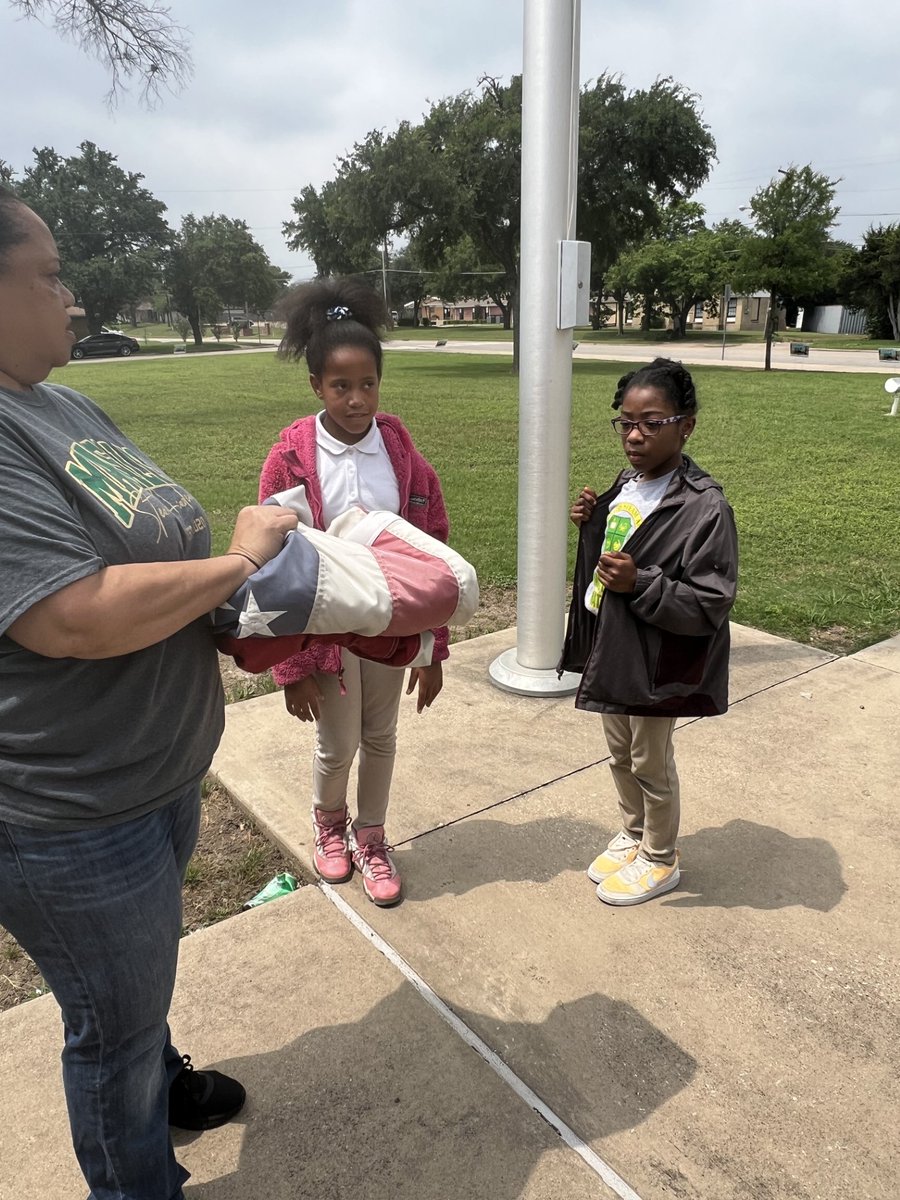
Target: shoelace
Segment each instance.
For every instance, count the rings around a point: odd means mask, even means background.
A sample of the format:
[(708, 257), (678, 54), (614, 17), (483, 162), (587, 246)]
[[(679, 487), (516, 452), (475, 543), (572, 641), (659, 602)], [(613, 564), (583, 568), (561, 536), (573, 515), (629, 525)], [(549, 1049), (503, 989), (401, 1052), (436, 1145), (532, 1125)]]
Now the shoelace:
[(192, 1096), (203, 1090), (205, 1086), (204, 1082), (195, 1072), (190, 1055), (182, 1055), (182, 1067), (172, 1083), (177, 1085), (187, 1093)]
[(642, 858), (639, 853), (637, 858), (632, 858), (631, 862), (619, 869), (619, 878), (625, 883), (637, 883), (648, 871), (652, 871), (659, 866), (670, 872), (675, 863), (652, 863), (649, 858)]
[(622, 867), (618, 873), (619, 878), (624, 882), (629, 883), (636, 883), (646, 874), (655, 867), (664, 864), (658, 864), (645, 859), (638, 855), (629, 863)]
[(364, 845), (358, 845), (357, 852), (361, 855), (367, 872), (374, 878), (390, 878), (393, 874), (393, 868), (387, 856), (395, 848), (383, 841), (376, 843), (371, 843)]
[(345, 834), (350, 819), (348, 813), (342, 821), (338, 821), (330, 824), (322, 823), (317, 817), (314, 821), (316, 833), (315, 838), (316, 849), (325, 857), (345, 854), (347, 850)]

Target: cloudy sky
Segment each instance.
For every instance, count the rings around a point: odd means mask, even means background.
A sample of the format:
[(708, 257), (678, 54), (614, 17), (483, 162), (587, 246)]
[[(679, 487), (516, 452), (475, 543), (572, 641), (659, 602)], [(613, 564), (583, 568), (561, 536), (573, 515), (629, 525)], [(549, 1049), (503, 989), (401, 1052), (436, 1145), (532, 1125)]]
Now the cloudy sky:
[[(107, 77), (98, 64), (39, 24), (18, 19), (8, 0), (0, 0), (0, 37), (4, 102), (0, 109), (0, 156), (20, 171), (30, 163), (32, 147), (50, 146), (69, 156), (85, 138), (116, 155), (122, 168), (144, 174), (146, 187), (167, 206), (170, 224), (177, 225), (183, 213), (220, 213), (244, 219), (275, 262), (302, 279), (312, 274), (305, 258), (287, 250), (280, 230), (293, 198), (308, 182), (318, 187), (333, 174), (335, 159), (373, 128), (392, 130), (401, 119), (418, 119), (432, 101), (474, 86), (483, 73), (506, 78), (521, 70), (523, 0), (450, 0), (425, 4), (402, 0), (294, 0), (283, 5), (240, 0), (171, 0), (172, 13), (190, 30), (195, 72), (186, 89), (147, 113), (127, 94), (112, 114), (104, 107)], [(868, 226), (900, 219), (900, 92), (896, 45), (896, 0), (764, 0), (675, 3), (671, 0), (583, 0), (581, 66), (583, 82), (605, 71), (620, 72), (629, 87), (646, 87), (659, 75), (671, 75), (700, 97), (703, 112), (718, 145), (718, 163), (700, 195), (711, 221), (740, 215), (738, 209), (783, 166), (808, 163), (842, 181), (836, 194), (842, 209), (835, 235), (858, 243)]]

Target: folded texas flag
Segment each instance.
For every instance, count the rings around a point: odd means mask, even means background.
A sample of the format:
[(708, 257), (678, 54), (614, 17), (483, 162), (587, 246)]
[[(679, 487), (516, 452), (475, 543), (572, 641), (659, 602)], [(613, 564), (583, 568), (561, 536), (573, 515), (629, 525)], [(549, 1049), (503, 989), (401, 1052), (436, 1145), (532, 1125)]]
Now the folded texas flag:
[(448, 624), (463, 625), (470, 620), (478, 606), (478, 586), (474, 568), (454, 551), (393, 513), (353, 508), (336, 519), (324, 533), (302, 523), (309, 512), (302, 485), (267, 500), (294, 509), (301, 517), (296, 531), (288, 534), (282, 551), (255, 573), (212, 615), (220, 651), (231, 655), (244, 670), (261, 671), (320, 641), (344, 646), (361, 656), (400, 667), (430, 664), (433, 646), (432, 629)]

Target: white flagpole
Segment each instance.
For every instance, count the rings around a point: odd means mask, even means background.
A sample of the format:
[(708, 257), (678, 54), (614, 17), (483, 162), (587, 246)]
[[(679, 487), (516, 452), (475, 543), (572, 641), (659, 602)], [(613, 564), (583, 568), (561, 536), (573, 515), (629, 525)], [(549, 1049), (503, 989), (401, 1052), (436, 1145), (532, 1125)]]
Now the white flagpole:
[(556, 670), (564, 634), (571, 402), (572, 330), (558, 328), (558, 293), (560, 277), (560, 242), (575, 237), (579, 85), (580, 0), (524, 0), (520, 294), (518, 553), (518, 645), (491, 663), (489, 676), (498, 687), (521, 694), (552, 695), (573, 691), (579, 678), (569, 673), (558, 680)]

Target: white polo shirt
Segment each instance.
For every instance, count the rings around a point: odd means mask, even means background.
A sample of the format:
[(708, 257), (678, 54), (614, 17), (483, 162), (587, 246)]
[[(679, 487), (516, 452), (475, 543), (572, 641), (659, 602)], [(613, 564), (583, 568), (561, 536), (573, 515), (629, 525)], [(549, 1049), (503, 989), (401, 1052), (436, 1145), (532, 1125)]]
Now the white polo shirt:
[(329, 434), (324, 427), (321, 412), (316, 419), (316, 465), (323, 499), (323, 521), (326, 529), (333, 520), (356, 504), (367, 511), (382, 510), (399, 513), (400, 500), (398, 483), (378, 426), (374, 420), (364, 438), (352, 445), (345, 444)]

